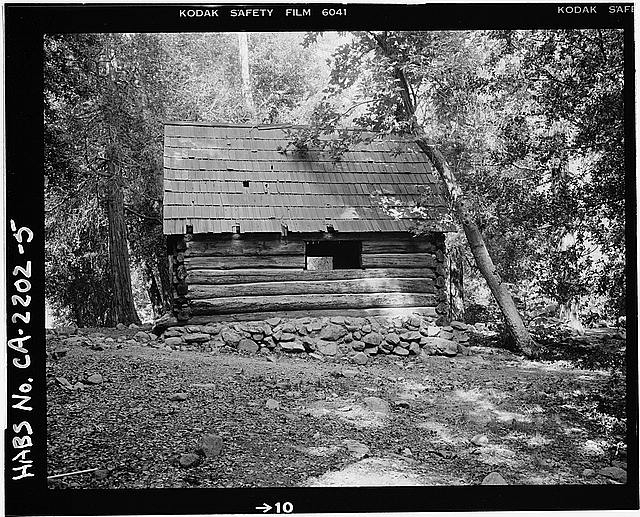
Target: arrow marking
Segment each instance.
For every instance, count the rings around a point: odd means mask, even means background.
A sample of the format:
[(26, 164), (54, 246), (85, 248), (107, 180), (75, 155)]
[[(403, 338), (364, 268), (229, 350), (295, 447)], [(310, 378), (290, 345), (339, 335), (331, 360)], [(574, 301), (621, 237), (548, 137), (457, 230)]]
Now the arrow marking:
[(265, 513), (271, 510), (272, 508), (273, 507), (267, 504), (268, 503), (263, 503), (263, 505), (261, 506), (256, 507), (256, 510), (262, 510), (262, 513)]

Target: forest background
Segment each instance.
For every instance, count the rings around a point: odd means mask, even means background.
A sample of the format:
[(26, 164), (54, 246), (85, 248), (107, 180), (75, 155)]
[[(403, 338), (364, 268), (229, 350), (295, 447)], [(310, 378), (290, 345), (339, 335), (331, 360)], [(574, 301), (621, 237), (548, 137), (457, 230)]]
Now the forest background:
[[(353, 126), (380, 134), (421, 132), (446, 159), (468, 207), (467, 214), (486, 244), (500, 279), (508, 286), (526, 325), (541, 317), (554, 317), (580, 331), (583, 325), (619, 323), (625, 314), (625, 205), (623, 33), (617, 30), (552, 31), (358, 32), (349, 33), (59, 34), (45, 36), (44, 104), (45, 148), (46, 299), (54, 322), (94, 327), (149, 321), (165, 312), (170, 304), (170, 279), (162, 230), (163, 122), (171, 120), (261, 124), (306, 124), (311, 129), (291, 134), (293, 146), (317, 145), (320, 132), (332, 132), (340, 136), (332, 150), (336, 159), (359, 135), (348, 137), (339, 129)], [(498, 310), (465, 237), (466, 228), (458, 221), (459, 231), (447, 237), (448, 253), (464, 280), (451, 316), (471, 322), (499, 320)]]

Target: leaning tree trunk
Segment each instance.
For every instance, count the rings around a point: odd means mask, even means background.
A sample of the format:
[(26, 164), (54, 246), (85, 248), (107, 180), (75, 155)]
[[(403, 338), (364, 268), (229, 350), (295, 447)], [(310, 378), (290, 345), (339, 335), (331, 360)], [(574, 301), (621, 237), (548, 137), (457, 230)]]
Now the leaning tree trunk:
[[(396, 65), (393, 70), (408, 120), (412, 125), (416, 143), (429, 159), (438, 173), (447, 190), (450, 199), (467, 238), (477, 266), (493, 295), (503, 315), (507, 330), (512, 339), (515, 349), (530, 357), (538, 354), (538, 347), (531, 337), (522, 320), (507, 286), (503, 283), (489, 254), (480, 231), (475, 222), (472, 212), (464, 195), (455, 177), (444, 156), (428, 139), (421, 125), (417, 122), (415, 104), (412, 97), (412, 91), (403, 69)], [(385, 54), (389, 57), (389, 50), (384, 39), (377, 38), (378, 43)]]
[(110, 276), (112, 292), (110, 323), (114, 325), (118, 323), (129, 324), (133, 323), (140, 324), (133, 300), (126, 227), (124, 215), (124, 199), (119, 168), (115, 161), (116, 152), (112, 145), (109, 151), (109, 177), (107, 181), (107, 211), (109, 232), (108, 241), (110, 265)]
[(509, 290), (500, 277), (485, 244), (481, 233), (475, 222), (471, 211), (460, 187), (454, 175), (442, 153), (427, 140), (422, 130), (418, 127), (416, 131), (416, 143), (427, 156), (439, 174), (447, 190), (458, 218), (461, 223), (477, 266), (493, 295), (503, 315), (506, 326), (516, 349), (529, 356), (537, 355), (537, 346), (527, 330), (517, 309)]

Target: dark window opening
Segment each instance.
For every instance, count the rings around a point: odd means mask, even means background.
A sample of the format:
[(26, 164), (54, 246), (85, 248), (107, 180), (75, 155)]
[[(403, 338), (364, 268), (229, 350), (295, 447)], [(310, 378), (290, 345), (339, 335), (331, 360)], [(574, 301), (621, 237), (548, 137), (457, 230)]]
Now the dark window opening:
[(251, 183), (247, 180), (244, 180), (243, 183), (243, 187), (249, 187), (249, 183)]
[(331, 240), (329, 241), (307, 241), (305, 244), (305, 269), (310, 270), (353, 269), (360, 269), (362, 264), (361, 257), (361, 253), (362, 245), (360, 241), (351, 241)]

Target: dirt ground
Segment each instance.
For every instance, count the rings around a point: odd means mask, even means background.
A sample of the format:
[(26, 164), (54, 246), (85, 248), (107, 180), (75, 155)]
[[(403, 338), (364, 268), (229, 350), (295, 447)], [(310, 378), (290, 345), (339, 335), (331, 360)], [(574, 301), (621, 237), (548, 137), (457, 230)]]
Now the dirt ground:
[[(99, 471), (49, 480), (50, 488), (127, 488), (456, 485), (480, 484), (487, 475), (495, 471), (509, 484), (601, 484), (625, 482), (626, 452), (620, 422), (597, 410), (596, 396), (610, 382), (607, 370), (583, 370), (566, 361), (529, 361), (500, 349), (473, 345), (471, 356), (415, 358), (380, 356), (365, 366), (292, 355), (244, 355), (223, 349), (215, 353), (176, 351), (110, 341), (103, 346), (71, 345), (64, 356), (51, 358), (47, 363), (48, 476), (93, 468)], [(222, 440), (222, 448), (206, 456), (197, 453), (198, 443), (208, 433)], [(105, 335), (118, 337), (116, 330)]]

